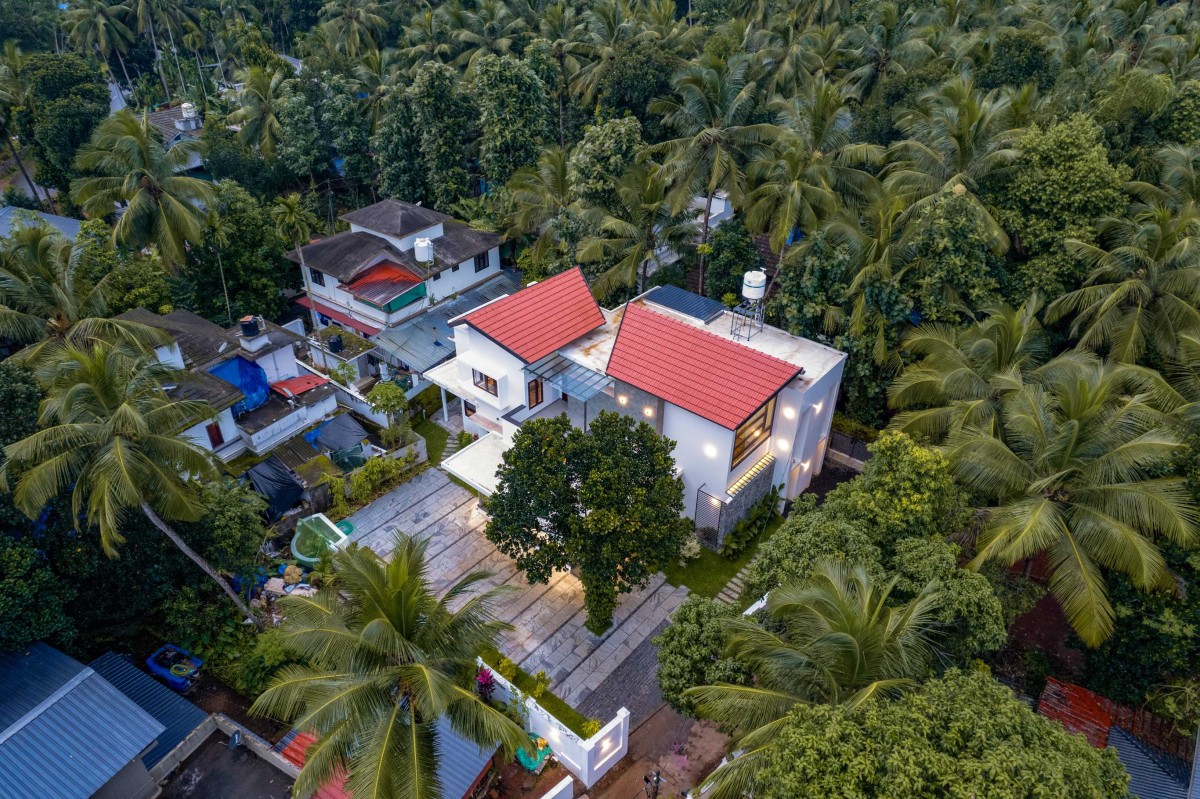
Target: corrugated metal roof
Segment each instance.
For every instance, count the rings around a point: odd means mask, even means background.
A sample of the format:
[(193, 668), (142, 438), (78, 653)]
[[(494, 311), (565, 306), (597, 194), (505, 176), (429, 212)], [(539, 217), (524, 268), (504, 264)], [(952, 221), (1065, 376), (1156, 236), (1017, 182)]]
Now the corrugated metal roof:
[(1156, 753), (1126, 730), (1114, 726), (1108, 734), (1108, 745), (1114, 748), (1131, 778), (1129, 788), (1130, 792), (1140, 799), (1187, 799), (1187, 765), (1181, 762), (1168, 762), (1174, 760)]
[(453, 331), (449, 325), (450, 320), (479, 306), (520, 289), (519, 281), (511, 273), (502, 273), (500, 276), (462, 294), (455, 299), (443, 302), (428, 309), (415, 318), (383, 331), (372, 340), (377, 348), (412, 371), (420, 373), (432, 368), (455, 354), (452, 338)]
[(158, 737), (156, 744), (142, 759), (145, 766), (151, 768), (160, 761), (207, 718), (208, 714), (134, 665), (127, 657), (110, 652), (93, 661), (91, 667), (118, 690), (163, 725), (165, 729)]
[(391, 261), (382, 261), (361, 272), (349, 283), (344, 286), (345, 290), (357, 298), (382, 305), (398, 297), (423, 282), (421, 277)]
[(0, 799), (83, 799), (92, 795), (158, 737), (166, 728), (95, 672), (44, 644), (38, 643), (21, 652), (0, 654), (0, 717), (5, 725), (0, 735)]
[(605, 320), (580, 270), (576, 267), (546, 280), (529, 286), (510, 296), (492, 303), (468, 314), (463, 321), (484, 334), (527, 363), (532, 363), (604, 324)]
[(609, 375), (729, 429), (735, 429), (799, 373), (798, 366), (656, 312), (639, 303), (631, 302), (626, 307), (607, 370)]
[(673, 310), (696, 319), (706, 324), (720, 317), (727, 309), (725, 305), (718, 301), (672, 285), (664, 285), (652, 289), (643, 296), (644, 300)]
[(1083, 687), (1049, 678), (1039, 701), (1037, 712), (1045, 717), (1058, 721), (1070, 732), (1084, 735), (1092, 747), (1103, 748), (1106, 744), (1113, 721), (1105, 698)]

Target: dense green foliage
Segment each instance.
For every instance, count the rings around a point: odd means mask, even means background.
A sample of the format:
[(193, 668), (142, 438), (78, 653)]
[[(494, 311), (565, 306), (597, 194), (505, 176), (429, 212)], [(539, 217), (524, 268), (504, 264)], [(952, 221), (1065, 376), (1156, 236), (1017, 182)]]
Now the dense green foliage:
[(548, 582), (554, 570), (573, 564), (584, 587), (589, 629), (599, 635), (609, 628), (619, 595), (643, 586), (655, 572), (677, 557), (690, 523), (680, 517), (683, 506), (683, 482), (674, 473), (673, 442), (657, 434), (651, 426), (612, 412), (602, 412), (589, 422), (588, 433), (573, 427), (566, 416), (526, 422), (513, 438), (513, 446), (504, 453), (495, 492), (487, 499), (487, 536), (502, 552), (513, 558), (531, 582)]
[(1054, 722), (1041, 718), (985, 672), (953, 672), (894, 702), (881, 702), (855, 709), (832, 706), (800, 706), (793, 711), (755, 781), (754, 794), (769, 799), (836, 796), (893, 798), (974, 795), (1011, 799), (1040, 796), (1070, 799), (1124, 799), (1128, 778), (1113, 749), (1095, 750), (1080, 736), (1069, 734)]
[(682, 693), (693, 686), (720, 683), (743, 684), (749, 678), (745, 665), (726, 654), (728, 640), (723, 622), (736, 615), (736, 609), (705, 597), (692, 595), (671, 615), (671, 624), (652, 641), (657, 648), (657, 679), (664, 700), (677, 711), (686, 715), (694, 714), (694, 702)]

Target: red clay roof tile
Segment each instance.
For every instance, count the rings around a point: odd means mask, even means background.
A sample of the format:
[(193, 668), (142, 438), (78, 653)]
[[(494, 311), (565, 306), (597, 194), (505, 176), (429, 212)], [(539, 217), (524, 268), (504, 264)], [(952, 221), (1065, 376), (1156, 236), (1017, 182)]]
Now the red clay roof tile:
[(799, 366), (655, 312), (636, 302), (631, 302), (626, 307), (607, 370), (608, 374), (729, 429), (735, 429), (799, 373)]
[(532, 363), (604, 324), (605, 320), (580, 270), (576, 267), (470, 312), (462, 321), (486, 335), (527, 363)]

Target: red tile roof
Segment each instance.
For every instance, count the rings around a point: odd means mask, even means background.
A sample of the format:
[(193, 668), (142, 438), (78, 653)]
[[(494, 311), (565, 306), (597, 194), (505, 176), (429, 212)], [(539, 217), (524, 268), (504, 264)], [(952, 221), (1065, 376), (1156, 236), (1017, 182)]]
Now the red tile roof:
[(631, 302), (626, 307), (607, 369), (609, 375), (729, 429), (735, 429), (800, 372), (798, 366), (650, 310), (639, 303)]
[(528, 287), (469, 313), (455, 324), (464, 322), (483, 333), (527, 363), (532, 363), (604, 324), (605, 320), (580, 271), (578, 267)]
[(1083, 734), (1094, 748), (1105, 748), (1113, 720), (1110, 700), (1082, 687), (1049, 678), (1041, 696), (1037, 710), (1039, 714), (1059, 722), (1070, 732)]
[(319, 386), (329, 383), (329, 379), (315, 375), (303, 375), (287, 379), (270, 384), (271, 389), (284, 397), (294, 397)]
[[(306, 760), (307, 749), (317, 740), (313, 734), (297, 732), (281, 753), (284, 758), (297, 767), (303, 767)], [(317, 789), (312, 795), (312, 799), (353, 799), (345, 786), (346, 776), (339, 776), (334, 778), (324, 786)]]
[(373, 326), (355, 319), (344, 312), (327, 305), (314, 301), (305, 295), (294, 300), (302, 306), (311, 309), (368, 336), (374, 335), (380, 332), (381, 328)]
[(421, 278), (410, 271), (391, 261), (383, 261), (361, 272), (349, 283), (345, 285), (345, 289), (355, 296), (379, 304), (385, 303), (423, 282)]

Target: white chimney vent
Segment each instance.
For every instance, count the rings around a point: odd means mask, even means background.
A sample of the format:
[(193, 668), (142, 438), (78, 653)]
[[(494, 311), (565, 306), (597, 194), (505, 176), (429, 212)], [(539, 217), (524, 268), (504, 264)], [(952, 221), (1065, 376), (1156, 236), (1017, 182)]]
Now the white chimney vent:
[(417, 262), (424, 264), (431, 263), (434, 259), (431, 239), (426, 237), (415, 239), (414, 246), (414, 252)]
[(753, 301), (763, 299), (766, 290), (767, 278), (765, 272), (759, 270), (756, 270), (745, 273), (743, 281), (742, 294), (744, 299)]

